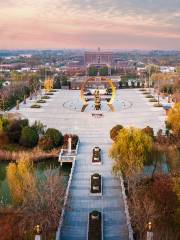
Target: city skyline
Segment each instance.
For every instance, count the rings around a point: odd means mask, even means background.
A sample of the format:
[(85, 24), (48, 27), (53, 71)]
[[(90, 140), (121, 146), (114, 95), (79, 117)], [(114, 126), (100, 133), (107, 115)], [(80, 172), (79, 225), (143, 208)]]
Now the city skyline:
[(139, 1), (141, 0), (132, 0), (128, 1), (116, 0), (112, 1), (108, 0), (101, 0), (97, 1), (91, 0), (42, 0), (38, 1), (32, 0), (27, 1), (19, 0), (16, 1), (8, 0), (5, 2), (0, 2), (0, 30), (1, 34), (0, 45), (0, 49), (12, 49), (61, 48), (85, 48), (94, 49), (100, 46), (105, 49), (140, 49), (149, 50), (153, 49), (172, 50), (180, 50), (180, 30), (179, 26), (180, 22), (180, 2), (177, 0), (167, 0), (165, 4), (162, 0), (154, 2), (151, 0)]

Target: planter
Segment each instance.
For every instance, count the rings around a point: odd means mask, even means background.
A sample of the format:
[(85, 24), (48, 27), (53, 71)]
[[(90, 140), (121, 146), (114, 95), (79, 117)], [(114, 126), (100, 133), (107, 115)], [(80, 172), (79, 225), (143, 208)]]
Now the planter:
[(48, 96), (55, 95), (51, 92), (49, 92), (44, 95)]
[(33, 104), (35, 105), (31, 105), (31, 109), (32, 108), (38, 109), (42, 107), (41, 106), (37, 104)]
[(157, 103), (152, 106), (156, 107), (162, 107), (164, 106), (160, 103)]
[(91, 187), (90, 191), (93, 195), (97, 196), (101, 196), (102, 194), (102, 178), (100, 174), (96, 173), (92, 175), (91, 176)]
[(42, 99), (40, 100), (39, 100), (35, 103), (46, 103), (46, 101)]
[(50, 97), (46, 95), (44, 95), (44, 97), (43, 95), (41, 99), (47, 99), (45, 100), (50, 99)]
[(148, 101), (150, 102), (157, 102), (159, 101), (154, 98), (153, 98)]
[(98, 147), (94, 147), (93, 149), (92, 164), (97, 164), (97, 165), (101, 164), (101, 149)]
[(146, 95), (150, 95), (150, 92), (143, 92), (142, 94)]
[(93, 211), (89, 214), (88, 219), (88, 229), (87, 240), (102, 240), (103, 238), (103, 223), (102, 216), (101, 212), (95, 211)]
[(146, 98), (155, 98), (151, 95), (147, 95)]

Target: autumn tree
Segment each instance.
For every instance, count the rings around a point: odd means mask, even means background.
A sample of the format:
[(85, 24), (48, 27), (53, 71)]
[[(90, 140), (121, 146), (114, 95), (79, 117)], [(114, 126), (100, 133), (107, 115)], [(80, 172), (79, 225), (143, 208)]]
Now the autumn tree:
[(171, 129), (172, 129), (173, 133), (179, 136), (180, 136), (180, 103), (176, 103), (173, 108), (169, 111), (168, 116), (168, 120), (167, 120), (170, 125)]
[(151, 77), (154, 73), (158, 73), (160, 69), (158, 65), (150, 64), (149, 63), (146, 67), (146, 71), (148, 75), (149, 79), (149, 83), (148, 83), (150, 87), (151, 84), (150, 79), (151, 81)]
[(10, 190), (14, 204), (17, 205), (21, 205), (25, 199), (27, 199), (29, 194), (35, 189), (35, 179), (33, 173), (33, 166), (29, 159), (29, 157), (27, 153), (22, 153), (20, 158), (18, 162), (16, 163), (10, 163), (7, 168), (7, 179)]
[(123, 127), (122, 125), (117, 125), (111, 129), (110, 132), (110, 138), (114, 141), (115, 141), (117, 137), (119, 132)]
[(130, 127), (132, 128), (123, 128), (119, 133), (117, 137), (110, 150), (110, 156), (114, 161), (113, 169), (116, 174), (117, 172), (122, 171), (126, 176), (130, 176), (132, 175), (136, 172), (142, 170), (147, 157), (147, 154), (151, 152), (152, 148), (152, 138), (141, 130), (141, 129)]

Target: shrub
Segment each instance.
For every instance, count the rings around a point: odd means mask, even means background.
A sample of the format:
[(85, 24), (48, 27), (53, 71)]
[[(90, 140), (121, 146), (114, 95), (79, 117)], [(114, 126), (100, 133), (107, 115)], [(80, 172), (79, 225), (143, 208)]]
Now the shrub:
[(51, 93), (53, 92), (50, 92), (46, 93), (46, 96), (50, 95), (50, 96), (55, 94)]
[(60, 131), (56, 129), (52, 128), (51, 128), (47, 129), (47, 130), (45, 134), (45, 136), (50, 137), (50, 139), (51, 139), (53, 143), (53, 147), (58, 147), (63, 144), (63, 137)]
[(53, 142), (51, 138), (49, 136), (45, 135), (40, 139), (38, 144), (41, 149), (45, 151), (47, 151), (53, 149), (54, 145), (53, 147)]
[(39, 137), (37, 132), (35, 128), (29, 127), (27, 126), (23, 128), (22, 131), (20, 141), (20, 143), (22, 146), (31, 148), (36, 146), (38, 142)]
[(20, 122), (20, 124), (22, 128), (26, 126), (29, 126), (29, 120), (27, 119), (21, 119)]
[(38, 135), (44, 135), (45, 131), (46, 125), (45, 125), (39, 121), (35, 121), (33, 125), (31, 127), (35, 129), (37, 131)]
[(143, 92), (144, 95), (149, 95), (151, 93), (149, 92)]
[(110, 132), (110, 138), (114, 141), (115, 141), (119, 132), (123, 127), (122, 125), (117, 125), (111, 129)]
[(10, 142), (17, 143), (19, 142), (21, 135), (22, 127), (21, 122), (20, 120), (16, 120), (12, 122), (11, 121), (10, 125), (8, 125), (6, 130), (7, 132), (8, 137), (10, 141)]

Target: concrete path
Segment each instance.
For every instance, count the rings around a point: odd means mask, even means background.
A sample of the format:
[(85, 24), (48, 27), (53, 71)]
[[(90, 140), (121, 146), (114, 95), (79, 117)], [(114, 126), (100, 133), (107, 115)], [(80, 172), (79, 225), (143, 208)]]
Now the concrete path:
[[(81, 143), (70, 190), (70, 203), (65, 215), (65, 221), (62, 229), (61, 240), (86, 240), (88, 213), (95, 209), (99, 210), (103, 212), (104, 220), (104, 240), (124, 240), (128, 239), (128, 235), (124, 211), (124, 207), (119, 180), (114, 177), (111, 173), (112, 163), (108, 156), (108, 151), (111, 145), (109, 134), (110, 129), (117, 124), (121, 124), (125, 126), (145, 127), (149, 126), (153, 127), (155, 131), (164, 127), (165, 114), (162, 108), (154, 108), (152, 103), (149, 102), (139, 90), (130, 90), (121, 90), (117, 91), (117, 99), (130, 103), (126, 109), (119, 109), (115, 112), (105, 112), (103, 117), (98, 119), (91, 116), (91, 112), (86, 112), (74, 111), (65, 107), (67, 102), (72, 101), (72, 103), (79, 100), (79, 91), (69, 91), (63, 90), (54, 94), (41, 109), (31, 109), (29, 105), (33, 104), (29, 100), (27, 105), (21, 105), (19, 111), (23, 116), (28, 118), (32, 122), (39, 120), (49, 127), (53, 127), (58, 129), (64, 133), (74, 133), (79, 135)], [(96, 197), (90, 196), (90, 175), (97, 172), (101, 173), (103, 178), (103, 197)], [(91, 166), (92, 149), (95, 145), (102, 148), (103, 154), (103, 162), (102, 166)]]

